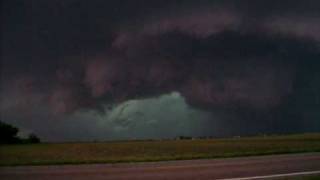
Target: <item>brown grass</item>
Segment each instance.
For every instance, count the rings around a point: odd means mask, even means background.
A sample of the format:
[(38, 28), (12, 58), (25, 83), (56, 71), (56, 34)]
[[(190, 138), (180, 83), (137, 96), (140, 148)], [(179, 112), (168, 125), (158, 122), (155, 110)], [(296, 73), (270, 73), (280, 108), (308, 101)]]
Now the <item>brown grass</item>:
[(33, 165), (58, 164), (102, 163), (130, 162), (151, 161), (175, 160), (186, 159), (211, 158), (259, 155), (289, 153), (312, 152), (320, 152), (320, 133), (316, 134), (291, 135), (283, 136), (273, 136), (261, 137), (239, 138), (221, 139), (199, 140), (176, 140), (154, 141), (135, 141), (88, 143), (50, 143), (22, 145), (4, 145), (0, 146), (0, 166), (13, 165)]

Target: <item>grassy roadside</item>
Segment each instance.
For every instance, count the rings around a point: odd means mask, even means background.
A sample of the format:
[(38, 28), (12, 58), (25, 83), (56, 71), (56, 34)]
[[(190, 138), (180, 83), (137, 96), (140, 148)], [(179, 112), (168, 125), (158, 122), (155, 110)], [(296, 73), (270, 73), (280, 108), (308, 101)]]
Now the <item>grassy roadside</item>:
[(305, 175), (303, 176), (299, 176), (291, 177), (293, 176), (288, 177), (276, 178), (273, 179), (276, 180), (318, 180), (320, 179), (320, 175)]
[(282, 136), (252, 137), (242, 138), (199, 140), (176, 140), (154, 141), (133, 141), (93, 143), (49, 143), (37, 144), (15, 145), (4, 145), (0, 146), (0, 166), (29, 165), (73, 164), (94, 163), (107, 163), (130, 162), (157, 161), (189, 159), (212, 158), (235, 157), (241, 156), (264, 155), (290, 153), (313, 152), (320, 152), (320, 133), (312, 134), (290, 135)]

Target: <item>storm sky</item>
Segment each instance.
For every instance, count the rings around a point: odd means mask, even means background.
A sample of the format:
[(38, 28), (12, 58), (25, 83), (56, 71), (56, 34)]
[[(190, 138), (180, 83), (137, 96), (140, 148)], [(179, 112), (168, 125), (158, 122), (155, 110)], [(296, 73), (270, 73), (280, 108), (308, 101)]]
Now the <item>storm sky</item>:
[(310, 132), (320, 131), (320, 2), (316, 0), (261, 0), (257, 1), (241, 0), (220, 1), (214, 0), (207, 1), (165, 0), (158, 1), (142, 0), (104, 1), (94, 0), (3, 0), (1, 6), (1, 63), (0, 110), (1, 120), (19, 127), (24, 135), (33, 131), (45, 141), (80, 141), (98, 140), (172, 138), (178, 136), (211, 136), (218, 137), (244, 135)]

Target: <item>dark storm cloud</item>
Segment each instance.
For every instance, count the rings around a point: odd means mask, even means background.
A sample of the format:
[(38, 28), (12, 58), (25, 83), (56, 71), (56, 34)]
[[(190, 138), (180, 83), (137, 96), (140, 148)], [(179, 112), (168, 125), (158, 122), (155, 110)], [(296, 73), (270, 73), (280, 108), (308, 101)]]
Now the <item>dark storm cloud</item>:
[[(320, 5), (317, 1), (201, 1), (161, 1), (157, 2), (143, 1), (92, 1), (71, 0), (67, 1), (4, 1), (2, 6), (1, 47), (2, 51), (1, 104), (1, 112), (8, 118), (13, 114), (23, 112), (30, 120), (53, 116), (59, 119), (67, 119), (65, 114), (72, 114), (84, 110), (104, 110), (106, 106), (122, 103), (128, 100), (152, 97), (178, 91), (190, 106), (222, 114), (226, 122), (232, 122), (236, 128), (245, 122), (252, 124), (254, 132), (259, 132), (258, 123), (267, 126), (270, 120), (275, 121), (278, 127), (291, 121), (291, 126), (314, 125), (319, 107), (319, 81)], [(42, 115), (36, 112), (40, 105), (43, 109)]]

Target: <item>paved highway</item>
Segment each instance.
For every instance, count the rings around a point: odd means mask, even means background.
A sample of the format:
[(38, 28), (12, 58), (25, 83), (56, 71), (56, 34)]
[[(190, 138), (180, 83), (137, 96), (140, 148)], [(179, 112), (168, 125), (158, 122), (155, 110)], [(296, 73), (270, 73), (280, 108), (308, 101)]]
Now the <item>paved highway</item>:
[(125, 180), (129, 179), (136, 180), (166, 180), (170, 179), (181, 180), (194, 180), (231, 179), (267, 179), (277, 177), (302, 175), (307, 174), (320, 174), (320, 153), (307, 153), (303, 154), (277, 155), (250, 157), (232, 158), (222, 159), (171, 161), (165, 162), (139, 163), (109, 164), (74, 165), (46, 166), (31, 166), (9, 167), (0, 167), (0, 178), (3, 180), (56, 180), (69, 180), (73, 179), (82, 180), (86, 179), (93, 180)]

